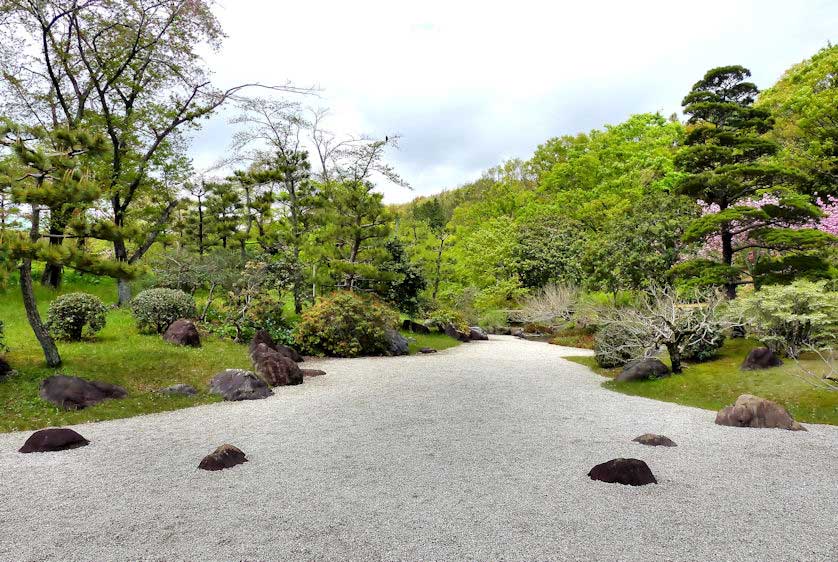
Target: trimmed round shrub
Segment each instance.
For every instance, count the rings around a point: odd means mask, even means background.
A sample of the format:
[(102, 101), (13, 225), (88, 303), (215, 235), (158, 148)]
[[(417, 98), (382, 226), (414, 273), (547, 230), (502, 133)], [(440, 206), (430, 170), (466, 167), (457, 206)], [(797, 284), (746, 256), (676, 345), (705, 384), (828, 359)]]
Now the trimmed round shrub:
[(91, 294), (78, 292), (61, 295), (51, 302), (48, 308), (46, 327), (55, 338), (68, 341), (80, 341), (83, 335), (92, 336), (105, 327), (107, 309), (102, 300)]
[(142, 291), (131, 301), (131, 309), (136, 321), (138, 330), (142, 333), (150, 334), (163, 332), (176, 320), (183, 318), (194, 318), (196, 314), (196, 306), (193, 297), (180, 290), (163, 288), (155, 288)]
[(614, 368), (621, 367), (633, 360), (644, 356), (647, 346), (640, 342), (644, 340), (643, 335), (637, 334), (618, 322), (610, 322), (602, 325), (596, 333), (594, 347), (596, 363), (603, 368)]
[(399, 315), (376, 298), (347, 291), (340, 291), (323, 298), (303, 313), (295, 335), (296, 342), (305, 353), (338, 357), (354, 357), (366, 355), (384, 355), (388, 350), (388, 341), (385, 334), (386, 328), (396, 328)]

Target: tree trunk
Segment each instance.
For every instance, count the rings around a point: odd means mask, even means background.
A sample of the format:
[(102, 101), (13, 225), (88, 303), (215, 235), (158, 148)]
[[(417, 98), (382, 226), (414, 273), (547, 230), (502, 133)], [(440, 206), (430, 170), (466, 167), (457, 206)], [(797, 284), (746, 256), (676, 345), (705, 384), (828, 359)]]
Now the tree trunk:
[[(32, 276), (32, 258), (25, 258), (22, 262), (19, 269), (22, 299), (29, 323), (43, 350), (47, 366), (52, 367), (59, 367), (62, 362), (55, 342), (42, 322), (37, 306), (34, 291)], [(32, 204), (32, 211), (30, 233), (30, 240), (34, 243), (39, 239), (39, 222), (40, 210)]]
[(63, 276), (63, 266), (59, 264), (46, 263), (41, 279), (41, 285), (48, 288), (57, 289), (60, 287)]
[[(723, 263), (730, 267), (732, 266), (733, 256), (733, 245), (732, 240), (734, 236), (724, 228), (721, 234)], [(737, 285), (733, 282), (729, 282), (724, 285), (725, 291), (727, 298), (733, 300), (736, 296), (736, 291)]]
[[(63, 243), (63, 238), (68, 220), (67, 213), (60, 210), (51, 208), (50, 213), (49, 233), (50, 235), (49, 242), (50, 246), (61, 246)], [(63, 266), (60, 264), (55, 264), (47, 263), (41, 277), (41, 286), (58, 289), (61, 284), (63, 273)]]
[(682, 366), (681, 361), (680, 352), (676, 344), (666, 344), (666, 347), (669, 354), (673, 374), (674, 373), (682, 373)]

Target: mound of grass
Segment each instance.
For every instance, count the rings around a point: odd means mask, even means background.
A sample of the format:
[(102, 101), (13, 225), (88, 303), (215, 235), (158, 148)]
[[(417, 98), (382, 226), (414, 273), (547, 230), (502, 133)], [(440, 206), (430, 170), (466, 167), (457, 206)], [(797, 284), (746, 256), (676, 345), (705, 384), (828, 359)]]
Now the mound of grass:
[[(217, 401), (217, 397), (207, 393), (208, 380), (217, 372), (226, 368), (251, 368), (245, 346), (212, 337), (204, 338), (203, 347), (198, 349), (177, 347), (163, 342), (159, 335), (138, 335), (133, 318), (127, 310), (110, 310), (107, 315), (107, 325), (93, 340), (73, 343), (57, 342), (64, 363), (59, 369), (45, 367), (43, 354), (27, 322), (17, 285), (0, 290), (0, 318), (6, 322), (8, 352), (5, 356), (19, 374), (0, 384), (0, 432), (23, 430), (120, 418), (171, 410)], [(56, 372), (117, 384), (127, 388), (129, 395), (126, 399), (108, 401), (81, 411), (66, 412), (40, 399), (38, 393), (40, 381)], [(82, 291), (98, 295), (107, 304), (115, 303), (116, 289), (115, 282), (103, 280), (92, 284), (90, 279), (72, 275), (58, 292), (37, 287), (38, 305), (44, 316), (50, 300), (63, 293)], [(165, 396), (154, 391), (176, 383), (190, 384), (200, 391), (196, 397)]]
[[(738, 339), (727, 341), (722, 348), (718, 359), (704, 363), (685, 365), (684, 373), (656, 380), (636, 382), (618, 382), (611, 380), (603, 383), (604, 387), (617, 392), (712, 410), (718, 410), (733, 403), (740, 394), (751, 394), (773, 400), (783, 405), (797, 421), (838, 425), (838, 392), (816, 389), (794, 374), (800, 369), (793, 361), (787, 359), (782, 367), (760, 371), (740, 371), (739, 366), (749, 351), (758, 344), (754, 341)], [(614, 379), (621, 369), (603, 369), (597, 366), (593, 357), (568, 357), (567, 359), (586, 366), (601, 375)], [(801, 361), (812, 369), (817, 370), (821, 366), (813, 359), (805, 358)]]

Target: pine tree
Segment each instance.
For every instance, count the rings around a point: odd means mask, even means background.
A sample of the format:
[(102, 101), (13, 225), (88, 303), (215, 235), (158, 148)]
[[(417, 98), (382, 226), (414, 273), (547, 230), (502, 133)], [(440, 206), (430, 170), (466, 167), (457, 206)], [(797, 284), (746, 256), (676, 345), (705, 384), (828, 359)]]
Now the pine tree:
[[(20, 231), (6, 234), (1, 243), (0, 252), (5, 257), (4, 264), (18, 269), (23, 302), (30, 325), (44, 352), (47, 366), (59, 367), (61, 360), (56, 344), (43, 323), (37, 308), (32, 279), (32, 264), (36, 261), (86, 272), (120, 278), (130, 278), (134, 272), (126, 263), (104, 260), (88, 251), (82, 240), (93, 238), (112, 241), (122, 234), (114, 230), (109, 223), (95, 222), (84, 211), (101, 198), (100, 187), (91, 171), (90, 158), (97, 156), (104, 150), (105, 144), (102, 137), (78, 130), (58, 129), (50, 132), (40, 128), (21, 127), (4, 119), (0, 124), (0, 144), (10, 148), (15, 159), (0, 166), (0, 184), (11, 191), (13, 203), (30, 207), (29, 232)], [(66, 234), (61, 235), (65, 240), (74, 239), (76, 244), (50, 245), (51, 235), (42, 233), (40, 216), (45, 209), (71, 207), (76, 211), (72, 221), (68, 222)]]
[(704, 204), (706, 213), (690, 223), (683, 238), (688, 242), (720, 240), (720, 260), (695, 260), (680, 265), (676, 271), (691, 277), (700, 284), (722, 284), (730, 298), (736, 297), (736, 286), (747, 283), (759, 284), (792, 277), (804, 271), (815, 274), (828, 268), (814, 253), (832, 240), (829, 235), (807, 226), (822, 215), (806, 193), (807, 177), (771, 159), (778, 151), (778, 145), (764, 136), (774, 125), (769, 111), (752, 106), (759, 90), (748, 80), (751, 71), (739, 65), (711, 69), (692, 89), (682, 102), (686, 114), (690, 116), (683, 147), (676, 156), (675, 165), (684, 175), (675, 190)]

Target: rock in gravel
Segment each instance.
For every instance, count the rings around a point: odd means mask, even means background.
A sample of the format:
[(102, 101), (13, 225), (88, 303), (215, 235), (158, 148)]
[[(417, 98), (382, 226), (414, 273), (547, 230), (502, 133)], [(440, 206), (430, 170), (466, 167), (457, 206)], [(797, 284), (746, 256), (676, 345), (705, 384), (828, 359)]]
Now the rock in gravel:
[(293, 360), (263, 343), (259, 343), (252, 351), (250, 355), (253, 363), (255, 372), (265, 380), (271, 387), (301, 384), (303, 381), (303, 374), (300, 368)]
[(470, 340), (474, 341), (489, 340), (488, 335), (479, 327), (469, 327), (469, 334)]
[(430, 334), (430, 329), (425, 325), (421, 323), (416, 322), (410, 319), (405, 319), (402, 323), (402, 330), (409, 331), (414, 333), (423, 334)]
[(229, 444), (223, 444), (210, 454), (203, 458), (199, 464), (198, 468), (203, 470), (212, 471), (216, 471), (226, 469), (249, 461), (241, 450), (234, 446)]
[(752, 349), (743, 362), (740, 369), (744, 371), (755, 370), (761, 370), (781, 366), (783, 363), (777, 355), (773, 351), (766, 347)]
[(0, 382), (6, 378), (11, 375), (14, 371), (7, 361), (4, 358), (0, 357)]
[(316, 369), (302, 369), (302, 374), (303, 372), (304, 377), (316, 377), (323, 376), (327, 374), (325, 371)]
[(625, 485), (638, 486), (649, 484), (657, 484), (657, 480), (646, 463), (642, 460), (630, 458), (617, 458), (594, 466), (588, 474), (591, 479), (611, 483), (617, 483)]
[(252, 354), (255, 349), (259, 344), (263, 344), (296, 362), (304, 362), (304, 358), (298, 351), (291, 347), (276, 343), (265, 329), (257, 331), (252, 340), (248, 351)]
[(396, 330), (392, 328), (385, 328), (385, 338), (387, 342), (388, 351), (388, 355), (397, 356), (407, 355), (409, 352), (409, 345), (407, 339)]
[(654, 446), (674, 447), (678, 445), (669, 438), (665, 436), (650, 433), (646, 433), (633, 439), (632, 441), (645, 445)]
[(167, 328), (162, 337), (164, 341), (177, 345), (193, 347), (201, 347), (200, 336), (197, 327), (194, 322), (188, 319), (178, 319)]
[(253, 400), (266, 398), (274, 394), (273, 392), (265, 381), (255, 374), (249, 371), (238, 369), (228, 369), (215, 375), (210, 383), (210, 392), (221, 395), (225, 400), (230, 401)]
[(423, 354), (431, 354), (439, 352), (436, 349), (428, 347), (424, 347), (419, 349), (419, 352)]
[(190, 385), (180, 383), (182, 384), (177, 384), (164, 388), (160, 390), (161, 393), (171, 395), (175, 395), (192, 396), (197, 395), (197, 389)]
[(758, 428), (776, 428), (796, 431), (807, 430), (804, 426), (794, 420), (784, 407), (772, 401), (752, 395), (744, 394), (738, 397), (734, 405), (726, 407), (718, 412), (715, 421), (717, 425)]
[(96, 381), (90, 381), (76, 377), (59, 374), (51, 376), (41, 382), (39, 394), (41, 398), (61, 408), (68, 410), (79, 410), (97, 404), (105, 400), (124, 398), (128, 392), (123, 388), (112, 384)]
[(621, 382), (647, 380), (651, 378), (658, 378), (670, 375), (670, 368), (658, 359), (654, 358), (646, 358), (627, 364), (615, 380)]
[(19, 450), (19, 453), (50, 452), (77, 448), (88, 445), (89, 441), (72, 429), (64, 428), (50, 428), (37, 431), (30, 436)]
[(510, 327), (510, 335), (515, 336), (513, 337), (523, 338), (524, 334), (524, 330), (521, 328), (516, 327), (512, 327), (511, 329)]

